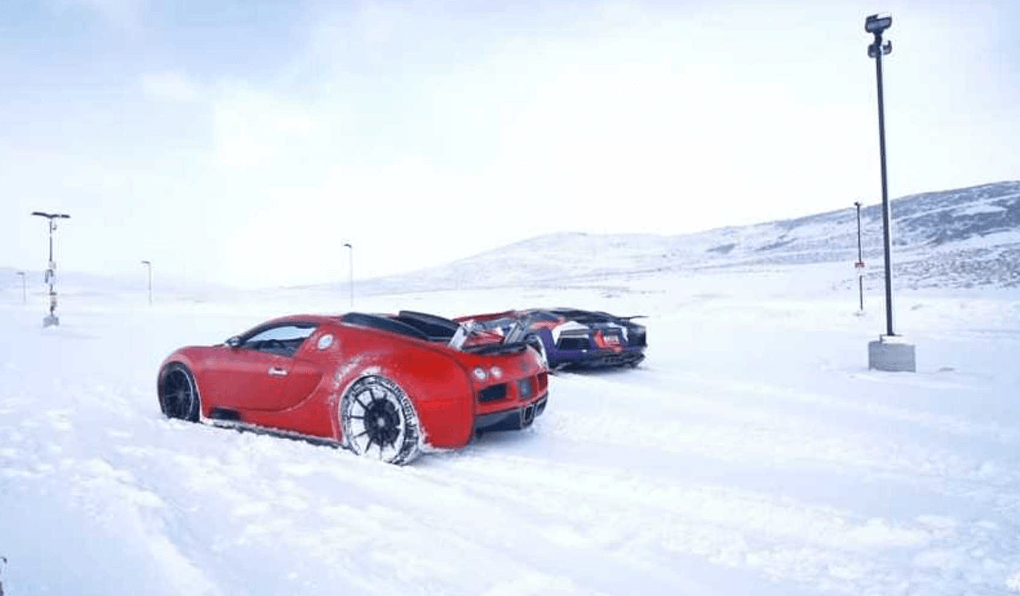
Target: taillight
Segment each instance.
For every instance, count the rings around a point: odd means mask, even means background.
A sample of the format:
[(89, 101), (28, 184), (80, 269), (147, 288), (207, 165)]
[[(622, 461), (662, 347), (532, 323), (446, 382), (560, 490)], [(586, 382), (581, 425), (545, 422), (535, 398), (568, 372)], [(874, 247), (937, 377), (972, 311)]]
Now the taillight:
[(518, 394), (521, 399), (527, 399), (533, 396), (534, 392), (534, 388), (530, 378), (518, 380)]

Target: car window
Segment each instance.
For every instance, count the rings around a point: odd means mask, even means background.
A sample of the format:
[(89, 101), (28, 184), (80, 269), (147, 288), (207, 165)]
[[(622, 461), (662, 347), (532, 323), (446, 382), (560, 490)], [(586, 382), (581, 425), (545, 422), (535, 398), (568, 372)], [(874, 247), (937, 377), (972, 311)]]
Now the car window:
[(259, 331), (244, 340), (240, 346), (242, 348), (290, 357), (296, 352), (304, 341), (315, 332), (316, 326), (308, 324), (288, 324), (273, 327)]

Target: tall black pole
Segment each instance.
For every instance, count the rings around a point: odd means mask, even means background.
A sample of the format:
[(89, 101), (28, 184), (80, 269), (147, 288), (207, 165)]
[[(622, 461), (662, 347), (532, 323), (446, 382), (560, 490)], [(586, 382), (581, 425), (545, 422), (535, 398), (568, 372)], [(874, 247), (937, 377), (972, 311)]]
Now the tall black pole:
[(885, 278), (886, 315), (887, 323), (887, 335), (891, 336), (895, 335), (893, 324), (891, 257), (891, 238), (890, 225), (891, 213), (887, 188), (887, 175), (885, 141), (882, 59), (883, 51), (881, 34), (875, 34), (874, 50), (876, 65), (880, 146), (881, 176), (883, 211), (884, 254)]

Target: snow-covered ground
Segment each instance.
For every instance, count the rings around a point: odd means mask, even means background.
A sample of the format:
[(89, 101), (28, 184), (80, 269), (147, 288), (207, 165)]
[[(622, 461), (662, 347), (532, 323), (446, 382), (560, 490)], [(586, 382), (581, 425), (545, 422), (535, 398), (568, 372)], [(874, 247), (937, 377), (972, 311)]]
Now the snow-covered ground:
[(513, 307), (570, 305), (649, 316), (649, 358), (636, 370), (554, 376), (547, 412), (527, 431), (486, 435), (461, 451), (428, 455), (406, 468), (391, 467), (328, 447), (165, 420), (154, 397), (156, 366), (167, 353), (181, 344), (217, 342), (268, 317), (295, 311), (346, 311), (346, 292), (312, 288), (206, 298), (201, 302), (158, 295), (156, 307), (146, 307), (143, 293), (84, 293), (62, 299), (62, 327), (41, 330), (42, 297), (23, 308), (19, 289), (0, 293), (0, 555), (9, 559), (0, 576), (5, 595), (85, 594), (471, 594), (1020, 594), (1020, 290), (1008, 289), (899, 291), (896, 329), (917, 343), (917, 374), (867, 371), (866, 345), (885, 328), (879, 286), (867, 296), (867, 315), (856, 316), (856, 284), (847, 287), (844, 263), (637, 274), (555, 286), (377, 295), (358, 299), (358, 310), (386, 311), (409, 308), (451, 315)]

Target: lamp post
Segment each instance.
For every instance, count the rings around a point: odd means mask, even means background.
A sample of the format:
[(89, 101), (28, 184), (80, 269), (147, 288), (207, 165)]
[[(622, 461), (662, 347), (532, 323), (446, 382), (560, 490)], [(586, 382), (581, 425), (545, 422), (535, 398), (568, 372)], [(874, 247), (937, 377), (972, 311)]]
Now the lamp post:
[(352, 310), (354, 306), (354, 293), (353, 270), (353, 246), (349, 243), (344, 243), (343, 246), (349, 249), (349, 282), (350, 304)]
[(864, 265), (862, 251), (861, 218), (861, 208), (862, 204), (859, 200), (854, 203), (856, 208), (857, 224), (858, 256), (858, 261), (854, 264), (858, 272), (859, 282), (860, 310), (863, 314), (864, 309), (863, 292), (863, 287)]
[(876, 69), (879, 133), (883, 218), (886, 314), (886, 334), (881, 336), (879, 341), (869, 343), (869, 368), (891, 371), (908, 371), (913, 373), (916, 369), (914, 351), (914, 346), (899, 339), (894, 332), (892, 298), (891, 236), (890, 229), (891, 210), (888, 197), (885, 137), (882, 56), (890, 54), (892, 49), (890, 40), (883, 43), (883, 33), (891, 26), (892, 18), (887, 14), (877, 14), (866, 17), (865, 30), (873, 35), (873, 43), (867, 47), (869, 57), (875, 59)]
[(22, 286), (23, 292), (23, 305), (27, 304), (26, 275), (24, 271), (19, 271), (15, 273), (21, 277)]
[(148, 301), (149, 305), (152, 305), (152, 268), (150, 260), (142, 260), (141, 263), (147, 267), (148, 277)]
[(45, 274), (45, 280), (49, 287), (50, 307), (48, 316), (44, 317), (43, 323), (45, 328), (52, 325), (59, 325), (59, 318), (55, 315), (55, 311), (57, 304), (57, 295), (55, 289), (55, 277), (56, 265), (53, 254), (53, 233), (57, 228), (56, 219), (70, 219), (68, 214), (48, 213), (36, 211), (30, 215), (48, 218), (49, 240), (49, 252), (48, 267)]
[(868, 47), (868, 56), (875, 59), (876, 68), (881, 178), (883, 210), (884, 261), (885, 269), (886, 324), (886, 335), (894, 336), (892, 309), (891, 246), (890, 221), (891, 216), (887, 188), (887, 173), (885, 143), (884, 107), (882, 64), (882, 56), (891, 53), (891, 42), (886, 40), (883, 44), (882, 33), (891, 26), (891, 16), (886, 14), (877, 14), (866, 17), (865, 31), (874, 35), (874, 43)]

